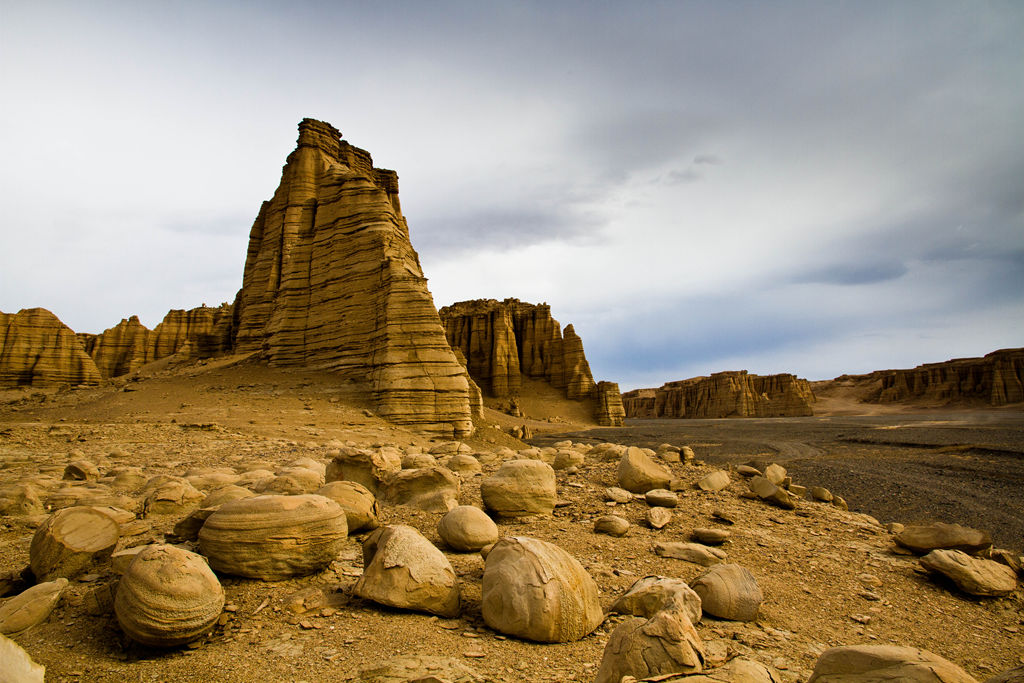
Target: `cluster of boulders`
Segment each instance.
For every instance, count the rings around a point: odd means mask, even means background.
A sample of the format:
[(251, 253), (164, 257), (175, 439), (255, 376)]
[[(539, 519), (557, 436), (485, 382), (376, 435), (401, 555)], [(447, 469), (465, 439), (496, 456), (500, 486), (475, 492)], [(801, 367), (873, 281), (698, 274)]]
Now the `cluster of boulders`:
[[(148, 647), (172, 647), (197, 641), (215, 628), (226, 602), (219, 575), (273, 581), (314, 574), (332, 565), (354, 534), (362, 534), (363, 570), (351, 592), (375, 604), (451, 618), (467, 609), (465, 591), (445, 552), (479, 552), (485, 559), (478, 606), (486, 626), (503, 635), (543, 643), (569, 642), (586, 637), (607, 620), (596, 583), (580, 561), (555, 544), (525, 535), (503, 535), (499, 525), (550, 515), (560, 503), (555, 472), (575, 473), (589, 462), (615, 463), (615, 484), (602, 491), (609, 508), (642, 502), (650, 529), (661, 529), (671, 521), (683, 490), (714, 496), (745, 480), (740, 496), (792, 510), (806, 500), (844, 507), (846, 502), (822, 488), (795, 485), (780, 465), (742, 466), (697, 477), (679, 476), (695, 458), (692, 449), (665, 444), (654, 450), (605, 443), (592, 446), (564, 441), (550, 447), (477, 453), (457, 441), (439, 444), (432, 449), (342, 446), (333, 451), (328, 462), (305, 456), (281, 466), (255, 461), (237, 467), (194, 468), (179, 476), (146, 477), (139, 468), (102, 468), (79, 456), (69, 461), (60, 479), (40, 477), (6, 487), (0, 494), (4, 514), (34, 514), (44, 505), (53, 511), (41, 518), (30, 547), (28, 576), (35, 583), (0, 605), (0, 634), (17, 634), (48, 618), (71, 579), (88, 572), (117, 575), (116, 582), (97, 586), (86, 602), (113, 614), (125, 635)], [(749, 658), (710, 662), (695, 626), (706, 615), (723, 620), (754, 622), (765, 598), (754, 573), (729, 559), (722, 546), (730, 540), (730, 514), (715, 512), (721, 527), (691, 529), (688, 541), (656, 539), (652, 552), (704, 567), (691, 581), (668, 576), (644, 576), (613, 602), (609, 612), (628, 616), (609, 635), (596, 680), (778, 681), (777, 672)], [(946, 576), (964, 591), (977, 596), (1005, 595), (1016, 590), (1020, 561), (1013, 553), (992, 550), (988, 534), (956, 525), (892, 526), (895, 543), (920, 555), (924, 569)], [(931, 652), (887, 646), (859, 646), (830, 649), (820, 656), (812, 681), (925, 680), (974, 680)], [(381, 503), (443, 514), (436, 527), (440, 548), (413, 526), (384, 523)], [(593, 532), (621, 537), (632, 528), (626, 517), (608, 513), (595, 518)], [(458, 504), (464, 478), (480, 476), (481, 507)], [(171, 517), (174, 529), (158, 543), (147, 532), (154, 519)], [(952, 672), (930, 679), (923, 671)], [(4, 640), (0, 648), (18, 648)]]

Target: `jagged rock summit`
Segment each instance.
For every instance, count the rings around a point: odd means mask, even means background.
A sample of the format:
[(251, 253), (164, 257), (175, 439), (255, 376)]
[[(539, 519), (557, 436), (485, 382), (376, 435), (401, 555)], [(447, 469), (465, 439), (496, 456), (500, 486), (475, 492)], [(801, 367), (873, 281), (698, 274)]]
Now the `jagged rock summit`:
[(745, 417), (795, 417), (812, 415), (815, 398), (808, 381), (789, 374), (782, 374), (762, 376), (749, 374), (745, 371), (727, 371), (713, 374), (709, 377), (699, 377), (668, 383), (657, 389), (638, 389), (623, 394), (623, 402), (627, 417), (706, 418)]
[(463, 437), (472, 432), (469, 378), (448, 344), (400, 208), (397, 173), (374, 167), (370, 154), (343, 141), (337, 129), (323, 122), (305, 118), (299, 125), (298, 147), (289, 155), (275, 196), (263, 204), (251, 230), (242, 286), (235, 303), (237, 351), (260, 351), (272, 366), (299, 367), (332, 371), (368, 386), (380, 415), (398, 424), (410, 424)]
[(491, 299), (462, 301), (440, 309), (439, 313), (449, 344), (462, 355), (471, 378), (489, 395), (498, 398), (519, 396), (524, 377), (544, 380), (564, 393), (569, 400), (595, 400), (595, 416), (599, 424), (607, 426), (620, 426), (624, 415), (617, 383), (595, 382), (585, 355), (582, 341), (571, 324), (562, 329), (560, 323), (552, 317), (549, 304), (533, 304), (510, 298), (501, 301)]

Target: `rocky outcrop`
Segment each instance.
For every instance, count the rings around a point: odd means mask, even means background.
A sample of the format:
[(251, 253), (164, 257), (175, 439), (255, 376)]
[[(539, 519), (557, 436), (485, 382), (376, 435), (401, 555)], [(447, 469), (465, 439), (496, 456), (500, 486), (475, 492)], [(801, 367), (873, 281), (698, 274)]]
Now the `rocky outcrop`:
[(271, 365), (304, 367), (332, 371), (367, 385), (380, 415), (396, 422), (461, 436), (472, 432), (469, 379), (448, 344), (400, 208), (396, 172), (374, 168), (370, 154), (343, 141), (339, 132), (327, 123), (305, 119), (299, 125), (298, 147), (288, 157), (277, 192), (261, 208), (250, 233), (242, 288), (236, 300), (237, 346), (238, 351), (260, 351)]
[(28, 386), (39, 387), (62, 385), (98, 384), (101, 380), (100, 373), (92, 359), (86, 352), (80, 339), (50, 311), (42, 308), (22, 309), (16, 314), (0, 313), (0, 387)]
[(459, 302), (443, 308), (439, 312), (448, 341), (482, 391), (494, 398), (517, 397), (522, 387), (522, 377), (544, 380), (564, 392), (567, 398), (573, 400), (595, 400), (595, 414), (600, 425), (621, 425), (623, 416), (617, 384), (609, 382), (595, 383), (583, 349), (583, 343), (571, 324), (562, 329), (560, 323), (552, 318), (549, 305), (529, 303), (510, 298), (503, 300), (475, 300)]
[(972, 402), (1000, 406), (1024, 401), (1024, 348), (998, 350), (979, 358), (956, 359), (940, 363), (924, 364), (911, 369), (877, 371), (866, 375), (836, 377), (835, 382), (853, 381), (859, 384), (871, 383), (875, 385), (862, 400), (869, 403), (924, 403), (938, 406), (959, 402)]
[(668, 383), (657, 389), (639, 389), (623, 394), (622, 399), (627, 417), (648, 418), (657, 417), (680, 418), (768, 417), (810, 416), (815, 398), (808, 382), (791, 374), (761, 376), (749, 374), (745, 371), (730, 371)]
[(171, 310), (153, 330), (146, 328), (135, 315), (97, 335), (80, 334), (86, 349), (105, 379), (135, 372), (145, 364), (176, 354), (186, 357), (208, 357), (231, 349), (233, 321), (232, 306), (226, 303), (216, 308), (203, 306), (189, 310)]

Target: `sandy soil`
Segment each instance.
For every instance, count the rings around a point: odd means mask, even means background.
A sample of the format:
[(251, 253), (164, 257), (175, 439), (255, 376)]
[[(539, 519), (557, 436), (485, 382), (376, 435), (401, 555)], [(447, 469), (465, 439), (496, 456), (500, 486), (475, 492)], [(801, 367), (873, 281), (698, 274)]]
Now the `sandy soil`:
[[(698, 627), (713, 665), (741, 652), (778, 668), (781, 681), (805, 681), (820, 651), (834, 645), (873, 642), (920, 646), (956, 662), (981, 679), (1024, 662), (1024, 593), (987, 601), (967, 597), (919, 572), (916, 560), (894, 549), (889, 535), (872, 517), (810, 502), (788, 512), (740, 497), (742, 481), (714, 495), (687, 486), (669, 527), (657, 532), (642, 526), (646, 505), (638, 500), (612, 509), (602, 498), (603, 488), (616, 484), (615, 463), (587, 462), (577, 473), (558, 472), (560, 504), (553, 516), (500, 527), (506, 535), (528, 535), (555, 542), (578, 558), (596, 578), (605, 607), (641, 576), (657, 573), (692, 580), (703, 568), (653, 554), (655, 540), (685, 540), (693, 527), (716, 526), (711, 510), (723, 510), (738, 520), (724, 551), (754, 573), (766, 596), (760, 618), (750, 625), (706, 618)], [(49, 620), (14, 638), (47, 669), (50, 681), (290, 681), (345, 680), (361, 667), (402, 653), (454, 656), (489, 681), (592, 681), (608, 635), (621, 618), (612, 616), (597, 632), (573, 644), (539, 645), (501, 636), (485, 626), (478, 609), (483, 562), (478, 554), (447, 553), (463, 585), (463, 615), (450, 620), (384, 608), (353, 597), (350, 592), (361, 570), (358, 536), (354, 538), (331, 568), (311, 577), (271, 583), (221, 577), (230, 607), (210, 636), (192, 646), (164, 651), (141, 647), (124, 639), (112, 614), (90, 610), (85, 597), (96, 587), (114, 581), (107, 569), (74, 581)], [(283, 372), (232, 359), (207, 364), (157, 368), (135, 383), (66, 393), (12, 392), (0, 407), (0, 485), (40, 474), (59, 474), (70, 459), (89, 457), (104, 471), (119, 465), (139, 465), (149, 474), (182, 474), (194, 466), (242, 466), (255, 460), (284, 464), (304, 455), (325, 461), (338, 443), (431, 446), (431, 438), (394, 427), (371, 415), (354, 388), (313, 373)], [(800, 469), (829, 451), (833, 466), (848, 457), (799, 424), (796, 435), (765, 432), (767, 421), (717, 421), (724, 425), (687, 425), (663, 440), (665, 424), (631, 424), (626, 430), (588, 429), (586, 424), (551, 422), (558, 404), (554, 399), (524, 406), (539, 439), (553, 440), (543, 429), (570, 432), (590, 441), (666, 441), (694, 447), (706, 465), (668, 465), (681, 480), (694, 483), (721, 463), (754, 459), (784, 460), (800, 483), (829, 485), (855, 503), (865, 483), (853, 476), (850, 489), (825, 480), (826, 469)], [(27, 564), (29, 541), (42, 517), (0, 517), (0, 570), (19, 570)], [(493, 426), (525, 422), (491, 412), (470, 445), (479, 452), (522, 446)], [(385, 522), (412, 524), (437, 544), (436, 524), (441, 514), (386, 506)], [(332, 608), (298, 615), (287, 608), (287, 597), (313, 585), (326, 591)], [(160, 540), (180, 516), (147, 517), (126, 545)], [(594, 535), (593, 520), (611, 510), (635, 523), (625, 538)], [(830, 425), (843, 435), (903, 439), (902, 429)], [(851, 449), (922, 453), (925, 449), (837, 440), (828, 441)], [(1013, 427), (973, 441), (1011, 450)], [(460, 502), (480, 505), (479, 476), (464, 480)], [(916, 424), (922, 435), (938, 433), (928, 425)], [(982, 454), (963, 452), (955, 457), (983, 458)], [(856, 473), (871, 471), (869, 457)]]

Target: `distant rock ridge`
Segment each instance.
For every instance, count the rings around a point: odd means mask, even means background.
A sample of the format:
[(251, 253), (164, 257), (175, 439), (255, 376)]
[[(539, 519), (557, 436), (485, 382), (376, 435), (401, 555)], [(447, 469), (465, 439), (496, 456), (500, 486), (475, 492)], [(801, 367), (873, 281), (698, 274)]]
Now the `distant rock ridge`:
[(789, 374), (781, 374), (762, 376), (750, 374), (746, 371), (727, 371), (701, 377), (667, 383), (657, 389), (639, 389), (624, 393), (622, 399), (627, 418), (714, 418), (737, 417), (791, 417), (812, 415), (815, 398), (808, 381)]
[(251, 230), (242, 286), (235, 303), (237, 351), (259, 351), (272, 366), (302, 367), (335, 372), (368, 386), (379, 414), (391, 421), (464, 437), (472, 432), (471, 391), (467, 374), (448, 344), (400, 208), (396, 172), (374, 168), (370, 154), (343, 141), (337, 129), (323, 122), (305, 118), (299, 125), (298, 146), (289, 156), (274, 196), (262, 206)]
[(0, 387), (14, 387), (21, 386), (42, 387), (62, 385), (94, 385), (101, 381), (100, 372), (74, 332), (49, 311), (42, 308), (21, 309), (17, 314), (0, 313)]
[(135, 372), (145, 364), (176, 354), (192, 357), (207, 357), (228, 351), (232, 348), (233, 313), (231, 304), (226, 303), (216, 308), (204, 306), (188, 310), (171, 310), (153, 330), (146, 328), (135, 315), (97, 335), (82, 333), (78, 335), (104, 378), (111, 378)]
[(522, 386), (522, 377), (540, 379), (563, 391), (569, 400), (596, 400), (595, 416), (599, 424), (610, 426), (621, 425), (624, 416), (617, 384), (612, 382), (595, 382), (585, 355), (582, 341), (571, 324), (562, 329), (560, 323), (552, 318), (549, 304), (532, 304), (511, 298), (500, 301), (492, 299), (462, 301), (440, 309), (439, 313), (448, 342), (465, 363), (470, 375), (484, 393), (497, 398), (518, 396)]
[(861, 398), (861, 402), (886, 404), (891, 403), (922, 402), (938, 406), (962, 401), (986, 403), (991, 406), (1000, 406), (1024, 401), (1024, 348), (999, 349), (979, 358), (965, 358), (920, 365), (912, 369), (883, 370), (861, 375), (843, 375), (832, 381), (875, 385)]

